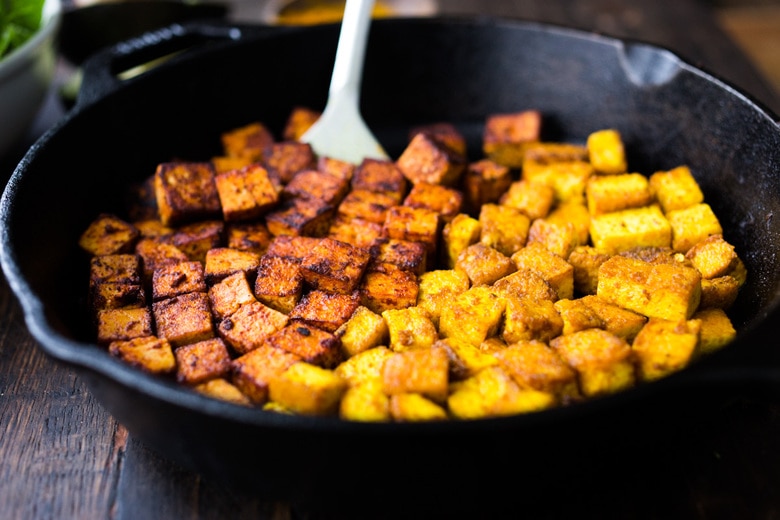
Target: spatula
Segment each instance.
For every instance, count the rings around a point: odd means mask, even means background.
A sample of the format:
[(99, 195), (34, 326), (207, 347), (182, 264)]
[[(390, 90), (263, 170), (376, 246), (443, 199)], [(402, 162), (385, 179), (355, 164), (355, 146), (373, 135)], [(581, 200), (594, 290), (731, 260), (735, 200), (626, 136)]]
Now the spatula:
[(360, 91), (365, 50), (374, 1), (370, 0), (346, 0), (326, 107), (317, 122), (301, 137), (302, 141), (310, 144), (316, 154), (357, 164), (366, 158), (388, 159), (388, 155), (366, 124), (360, 112)]

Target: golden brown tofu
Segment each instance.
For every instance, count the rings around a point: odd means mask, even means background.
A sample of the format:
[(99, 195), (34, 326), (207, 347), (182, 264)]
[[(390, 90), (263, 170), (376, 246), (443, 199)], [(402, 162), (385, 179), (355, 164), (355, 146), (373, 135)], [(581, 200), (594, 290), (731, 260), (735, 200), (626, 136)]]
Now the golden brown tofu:
[(226, 225), (225, 230), (227, 247), (234, 249), (253, 252), (261, 255), (266, 252), (273, 238), (270, 232), (263, 222), (253, 222), (249, 223), (230, 223)]
[(720, 308), (699, 309), (693, 316), (692, 319), (697, 320), (701, 323), (699, 338), (699, 351), (703, 354), (708, 354), (720, 349), (725, 346), (736, 338), (736, 331), (730, 319), (724, 310)]
[(350, 294), (356, 289), (371, 258), (368, 251), (334, 239), (325, 237), (302, 259), (300, 270), (304, 280), (310, 287), (318, 290), (335, 293)]
[(161, 241), (167, 241), (175, 232), (174, 228), (164, 225), (156, 216), (153, 218), (148, 218), (140, 220), (136, 220), (131, 223), (139, 230), (141, 238), (148, 238), (157, 239)]
[(283, 257), (265, 255), (261, 257), (257, 271), (257, 276), (254, 287), (254, 296), (262, 303), (282, 313), (289, 314), (301, 299), (304, 288), (304, 280), (299, 262)]
[(305, 170), (312, 169), (316, 169), (317, 158), (310, 144), (297, 141), (289, 141), (276, 142), (269, 145), (264, 149), (261, 161), (262, 165), (268, 170), (271, 176), (279, 179), (282, 185), (289, 183), (296, 173)]
[(320, 238), (316, 237), (280, 235), (273, 238), (266, 251), (266, 255), (271, 256), (280, 256), (295, 261), (300, 262), (303, 258), (315, 245), (319, 243)]
[(700, 309), (706, 309), (715, 308), (728, 309), (733, 305), (738, 295), (739, 289), (741, 285), (737, 279), (729, 275), (709, 279), (702, 279), (701, 284), (701, 296)]
[(422, 422), (446, 420), (448, 416), (445, 408), (422, 395), (415, 393), (404, 393), (390, 396), (390, 402), (389, 406), (392, 419), (396, 422)]
[(667, 171), (659, 171), (652, 174), (649, 178), (649, 185), (653, 195), (660, 205), (664, 213), (689, 207), (703, 202), (704, 198), (703, 194), (689, 167), (682, 165)]
[(388, 336), (387, 324), (382, 316), (363, 306), (359, 306), (348, 320), (336, 330), (335, 334), (340, 337), (342, 349), (347, 357), (352, 357), (387, 344)]
[(599, 173), (607, 175), (616, 175), (625, 173), (627, 169), (627, 163), (624, 144), (620, 132), (615, 129), (602, 129), (589, 134), (586, 141), (590, 162)]
[(259, 164), (254, 163), (239, 169), (226, 171), (215, 176), (215, 182), (221, 205), (223, 218), (227, 222), (244, 221), (258, 218), (275, 206), (280, 198), (277, 189), (271, 179), (268, 170)]
[(680, 370), (689, 364), (698, 353), (701, 322), (693, 319), (687, 320), (671, 321), (652, 317), (637, 335), (633, 343), (632, 348), (637, 360), (637, 371), (639, 379), (643, 381), (653, 381), (669, 375)]
[(513, 182), (501, 196), (498, 202), (501, 205), (510, 207), (518, 210), (532, 220), (546, 217), (554, 206), (555, 200), (555, 191), (552, 186), (539, 182), (532, 182), (522, 179)]
[(522, 341), (538, 340), (546, 342), (559, 335), (565, 330), (564, 321), (556, 307), (559, 302), (554, 303), (547, 299), (537, 300), (526, 298), (517, 298), (507, 297), (506, 302), (505, 318), (501, 330), (501, 337), (508, 345)]
[(325, 368), (335, 368), (343, 359), (340, 338), (334, 334), (321, 329), (304, 324), (293, 322), (267, 337), (266, 343), (275, 347), (292, 353), (300, 357), (302, 361)]
[(236, 311), (220, 320), (217, 326), (217, 332), (222, 339), (240, 355), (251, 351), (261, 346), (270, 335), (286, 326), (290, 321), (288, 316), (266, 306), (258, 301), (242, 304)]
[(140, 237), (140, 231), (130, 223), (112, 214), (103, 213), (93, 220), (79, 238), (79, 246), (89, 254), (97, 256), (104, 255), (127, 254), (133, 253), (136, 244)]
[(704, 239), (697, 243), (687, 251), (686, 257), (701, 274), (703, 279), (710, 279), (726, 275), (733, 269), (737, 262), (738, 258), (733, 245), (724, 240), (722, 234), (714, 234)]
[(233, 157), (245, 157), (255, 161), (261, 160), (264, 149), (275, 141), (272, 134), (261, 122), (251, 122), (251, 123), (232, 129), (221, 134), (221, 141), (224, 154)]
[(466, 162), (464, 157), (428, 134), (424, 133), (416, 133), (397, 159), (396, 164), (406, 178), (413, 184), (423, 182), (448, 186), (454, 186), (461, 178), (466, 166)]
[(564, 223), (552, 222), (540, 217), (532, 222), (528, 232), (528, 236), (526, 244), (533, 243), (537, 243), (541, 244), (548, 250), (564, 259), (568, 259), (571, 253), (579, 243), (577, 232), (573, 223), (569, 222)]
[(184, 225), (176, 229), (171, 235), (168, 240), (181, 251), (186, 254), (189, 259), (193, 261), (204, 262), (208, 250), (214, 248), (219, 247), (224, 245), (224, 230), (225, 226), (223, 221), (213, 220), (208, 220)]
[(573, 268), (574, 288), (575, 294), (582, 295), (592, 295), (596, 294), (598, 281), (598, 270), (602, 263), (609, 259), (612, 255), (600, 251), (589, 245), (578, 245), (572, 251), (568, 257), (568, 262)]
[(324, 202), (329, 205), (336, 206), (340, 203), (349, 191), (349, 181), (341, 177), (317, 170), (302, 170), (294, 175), (290, 182), (284, 187), (281, 193), (282, 198), (287, 199), (297, 197), (317, 199)]
[(328, 233), (335, 211), (335, 207), (317, 199), (293, 198), (283, 202), (275, 209), (266, 214), (266, 226), (273, 236), (287, 235), (298, 236), (302, 235), (316, 237), (321, 237)]
[(241, 157), (225, 156), (213, 156), (210, 160), (214, 167), (216, 175), (218, 174), (233, 170), (238, 170), (255, 163), (255, 160), (250, 156)]
[(125, 284), (129, 286), (137, 286), (141, 285), (143, 281), (141, 260), (140, 256), (133, 254), (114, 254), (110, 255), (93, 256), (90, 260), (90, 272), (89, 285), (91, 287), (103, 284)]
[(155, 191), (160, 220), (164, 225), (173, 226), (204, 219), (219, 218), (222, 214), (220, 200), (215, 181), (216, 172), (212, 163), (208, 162), (168, 162), (157, 165), (154, 181)]
[(174, 245), (149, 238), (143, 238), (136, 243), (135, 253), (141, 257), (142, 261), (144, 282), (151, 290), (151, 285), (154, 271), (168, 265), (176, 264), (190, 261), (189, 257)]
[(453, 188), (445, 186), (423, 182), (420, 182), (413, 185), (409, 192), (403, 201), (403, 205), (415, 208), (424, 208), (437, 212), (443, 222), (447, 222), (460, 213), (463, 205), (463, 196), (462, 192)]
[(206, 292), (207, 288), (205, 280), (205, 274), (203, 265), (199, 262), (182, 262), (162, 267), (154, 271), (152, 286), (152, 297), (153, 301), (157, 301), (190, 292)]
[(439, 321), (439, 333), (442, 338), (456, 338), (478, 347), (487, 338), (498, 334), (506, 305), (506, 298), (499, 296), (487, 286), (475, 286), (458, 295), (449, 306), (443, 309)]
[(604, 321), (595, 310), (588, 306), (580, 299), (560, 299), (554, 303), (554, 307), (559, 314), (563, 321), (562, 334), (566, 335), (588, 329), (595, 328), (605, 329), (606, 325)]
[(394, 162), (387, 160), (365, 158), (354, 170), (351, 181), (351, 190), (361, 190), (382, 193), (393, 198), (395, 204), (400, 204), (407, 192), (407, 181), (402, 172)]
[(356, 167), (353, 163), (326, 156), (319, 156), (317, 162), (317, 170), (330, 174), (350, 182), (354, 173)]
[(214, 330), (210, 308), (208, 294), (204, 292), (191, 292), (155, 302), (151, 305), (158, 337), (167, 338), (173, 347), (177, 347), (209, 339), (214, 337)]
[(329, 293), (317, 290), (313, 290), (304, 294), (299, 302), (289, 314), (291, 320), (322, 329), (329, 332), (334, 332), (341, 326), (346, 323), (361, 303), (358, 291), (348, 294)]
[(149, 335), (122, 340), (115, 340), (111, 342), (108, 348), (111, 355), (132, 366), (152, 374), (169, 374), (176, 371), (177, 364), (170, 344), (167, 340)]
[(518, 342), (496, 352), (493, 356), (504, 371), (522, 388), (536, 390), (554, 395), (564, 404), (581, 399), (576, 372), (555, 351), (542, 341), (531, 340)]
[(418, 292), (416, 305), (427, 312), (431, 320), (438, 329), (441, 312), (451, 303), (455, 297), (469, 289), (470, 283), (468, 276), (464, 271), (452, 269), (427, 271), (419, 276)]
[(481, 159), (468, 163), (464, 176), (464, 208), (474, 214), (478, 213), (479, 209), (483, 204), (492, 203), (498, 203), (502, 196), (509, 188), (513, 181), (510, 168), (504, 165), (499, 164), (489, 159)]
[(304, 362), (299, 362), (292, 365), (280, 374), (270, 380), (269, 385), (269, 398), (292, 412), (304, 415), (337, 415), (342, 396), (347, 388), (346, 382), (337, 375), (334, 371)]
[(481, 226), (480, 243), (493, 248), (505, 255), (510, 256), (526, 245), (530, 226), (530, 219), (519, 210), (509, 206), (494, 204), (484, 204), (481, 209), (479, 215), (479, 221)]
[(409, 141), (411, 141), (417, 133), (423, 133), (432, 139), (447, 147), (453, 152), (463, 157), (467, 156), (467, 144), (465, 138), (457, 128), (456, 126), (449, 122), (439, 122), (426, 124), (413, 127), (409, 133)]
[(220, 320), (236, 312), (242, 305), (256, 301), (244, 272), (238, 272), (224, 278), (220, 281), (209, 287), (208, 291), (210, 307), (213, 314), (216, 319)]
[(445, 402), (448, 394), (449, 375), (449, 358), (445, 349), (435, 347), (401, 351), (394, 354), (384, 362), (382, 370), (382, 379), (384, 392), (389, 395), (412, 393), (420, 394), (440, 404)]
[(193, 390), (203, 395), (219, 400), (242, 406), (251, 406), (251, 400), (245, 395), (234, 385), (225, 379), (221, 378), (215, 378), (193, 386)]
[(315, 110), (302, 106), (295, 106), (291, 111), (285, 123), (282, 133), (283, 139), (288, 141), (299, 140), (304, 133), (318, 120), (321, 115), (320, 111)]
[(590, 221), (590, 233), (592, 245), (601, 251), (613, 254), (638, 247), (669, 247), (672, 243), (672, 228), (670, 222), (657, 205), (629, 209), (593, 216)]
[(382, 371), (385, 361), (389, 358), (393, 356), (394, 352), (385, 346), (375, 346), (377, 347), (367, 349), (360, 352), (342, 362), (335, 368), (335, 372), (347, 382), (349, 386), (356, 386), (370, 383), (381, 382), (382, 378)]
[(590, 222), (591, 218), (587, 208), (584, 203), (574, 202), (562, 202), (555, 207), (545, 218), (550, 223), (557, 223), (561, 224), (570, 223), (574, 225), (579, 244), (588, 244), (590, 237)]
[(531, 269), (522, 268), (511, 274), (496, 281), (492, 287), (493, 291), (497, 294), (506, 297), (523, 298), (527, 297), (537, 301), (542, 300), (554, 301), (558, 299), (558, 295), (556, 289), (536, 271)]
[(112, 282), (90, 283), (88, 295), (88, 305), (93, 317), (96, 316), (99, 310), (131, 308), (138, 308), (146, 306), (146, 292), (142, 283)]
[(352, 217), (338, 212), (332, 221), (328, 232), (326, 236), (335, 240), (347, 243), (359, 248), (370, 249), (382, 236), (382, 224), (357, 217)]
[(209, 380), (227, 376), (229, 372), (231, 359), (226, 345), (219, 337), (179, 347), (174, 352), (177, 368), (176, 378), (179, 383), (190, 385), (197, 385)]
[(339, 417), (345, 420), (367, 422), (387, 422), (392, 419), (390, 408), (390, 399), (382, 390), (381, 382), (371, 382), (357, 385), (350, 385), (342, 396), (339, 407)]
[(359, 189), (353, 189), (344, 198), (337, 208), (337, 213), (350, 218), (357, 218), (380, 224), (384, 223), (388, 210), (392, 207), (396, 205), (396, 199), (397, 198), (385, 193)]
[(419, 288), (417, 277), (414, 273), (400, 268), (394, 264), (384, 263), (372, 263), (363, 275), (363, 279), (359, 287), (360, 299), (360, 304), (379, 314), (389, 309), (400, 309), (416, 305)]
[(483, 152), (487, 157), (495, 162), (511, 168), (518, 168), (522, 166), (526, 148), (529, 144), (536, 143), (540, 140), (542, 121), (542, 113), (534, 109), (520, 112), (495, 114), (488, 115), (485, 122), (482, 141)]
[(148, 307), (141, 307), (137, 308), (126, 308), (97, 310), (97, 335), (96, 340), (99, 345), (107, 346), (114, 341), (120, 341), (154, 335), (152, 315)]
[(602, 329), (592, 328), (570, 334), (560, 336), (550, 341), (550, 346), (577, 372), (580, 391), (586, 397), (593, 397), (610, 394), (632, 387), (636, 381), (632, 349), (624, 340)]
[(399, 239), (381, 237), (376, 239), (369, 249), (373, 262), (393, 264), (404, 270), (407, 270), (419, 276), (426, 272), (427, 264), (427, 253), (425, 245), (422, 243)]
[(231, 363), (231, 382), (255, 404), (263, 405), (268, 401), (268, 385), (270, 380), (281, 373), (293, 364), (299, 362), (300, 358), (294, 354), (265, 344), (260, 344), (257, 348), (234, 359)]
[(556, 290), (558, 299), (571, 299), (573, 295), (573, 267), (565, 260), (538, 243), (531, 243), (517, 251), (511, 258), (518, 270), (527, 269), (535, 271)]
[(417, 349), (428, 349), (438, 340), (438, 331), (425, 310), (419, 307), (408, 307), (401, 309), (388, 309), (381, 314), (387, 326), (389, 339), (389, 348), (395, 352), (402, 352)]
[(719, 220), (710, 206), (704, 202), (683, 209), (668, 211), (666, 216), (671, 227), (672, 236), (671, 245), (674, 250), (681, 253), (685, 253), (695, 245), (713, 235), (722, 235), (723, 230)]
[(521, 179), (531, 183), (548, 185), (554, 190), (556, 202), (567, 202), (585, 204), (585, 191), (588, 181), (594, 174), (594, 167), (587, 161), (576, 161), (554, 162), (550, 163), (534, 161), (527, 159), (523, 163)]
[(257, 268), (260, 263), (260, 255), (253, 252), (239, 250), (223, 247), (210, 249), (206, 254), (204, 270), (207, 284), (212, 285), (228, 276), (240, 272), (245, 273), (249, 282), (253, 283)]
[(491, 285), (496, 281), (514, 272), (516, 268), (514, 264), (510, 258), (496, 249), (481, 243), (477, 243), (469, 246), (461, 252), (455, 265), (455, 270), (464, 272), (468, 276), (471, 286), (484, 285)]
[(646, 206), (653, 202), (653, 196), (650, 190), (647, 177), (638, 173), (625, 173), (612, 175), (598, 175), (590, 177), (586, 186), (586, 198), (588, 209), (592, 215), (598, 215), (615, 211)]
[(389, 238), (423, 243), (426, 247), (427, 255), (426, 261), (427, 265), (434, 265), (438, 248), (438, 244), (442, 226), (442, 222), (437, 212), (423, 208), (415, 208), (404, 206), (393, 206), (388, 209), (383, 226), (383, 235)]
[(454, 268), (458, 258), (462, 251), (471, 245), (478, 242), (481, 234), (481, 226), (480, 221), (462, 212), (445, 224), (442, 231), (442, 237), (446, 251), (446, 267), (450, 268)]
[(602, 328), (631, 343), (639, 331), (647, 321), (647, 317), (609, 302), (596, 295), (587, 295), (578, 300), (594, 311), (603, 322)]
[(693, 267), (693, 265), (684, 255), (674, 251), (671, 247), (645, 246), (641, 246), (617, 253), (621, 256), (640, 260), (654, 264), (666, 264), (689, 267)]
[(449, 375), (450, 381), (459, 381), (473, 376), (481, 370), (488, 367), (497, 365), (498, 361), (493, 355), (469, 343), (453, 338), (445, 338), (437, 341), (434, 345), (435, 348), (441, 348), (447, 353), (449, 361)]

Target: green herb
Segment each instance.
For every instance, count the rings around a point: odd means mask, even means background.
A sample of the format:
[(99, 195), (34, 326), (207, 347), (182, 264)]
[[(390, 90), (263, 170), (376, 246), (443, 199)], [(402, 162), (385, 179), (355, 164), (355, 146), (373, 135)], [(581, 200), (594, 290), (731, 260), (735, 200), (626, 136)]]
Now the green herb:
[(0, 0), (0, 59), (20, 46), (30, 38), (39, 28), (41, 23), (44, 0)]

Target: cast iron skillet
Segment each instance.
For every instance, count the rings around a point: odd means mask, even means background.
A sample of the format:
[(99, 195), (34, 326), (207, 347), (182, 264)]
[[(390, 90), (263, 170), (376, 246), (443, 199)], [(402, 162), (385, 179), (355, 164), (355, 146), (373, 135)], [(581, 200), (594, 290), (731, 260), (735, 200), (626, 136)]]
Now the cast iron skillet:
[[(152, 174), (157, 163), (176, 157), (206, 159), (219, 152), (219, 132), (258, 119), (279, 133), (293, 105), (324, 107), (339, 27), (275, 28), (204, 23), (174, 25), (102, 51), (85, 64), (85, 80), (75, 108), (32, 147), (11, 176), (0, 205), (3, 271), (22, 306), (30, 332), (48, 355), (72, 366), (85, 378), (95, 396), (133, 435), (170, 459), (231, 485), (249, 489), (260, 497), (312, 502), (434, 499), (461, 488), (488, 496), (511, 496), (516, 502), (554, 488), (581, 464), (617, 471), (617, 465), (641, 466), (640, 455), (678, 436), (680, 421), (698, 410), (714, 408), (736, 389), (775, 396), (780, 385), (775, 348), (780, 287), (780, 178), (780, 131), (776, 118), (743, 93), (662, 48), (554, 26), (508, 19), (382, 19), (371, 28), (362, 98), (364, 116), (394, 158), (403, 150), (410, 126), (439, 121), (454, 122), (467, 138), (471, 157), (479, 156), (482, 125), (487, 114), (535, 108), (544, 113), (544, 139), (581, 142), (593, 130), (616, 127), (625, 139), (632, 171), (649, 172), (689, 164), (749, 271), (749, 278), (730, 314), (739, 331), (737, 340), (720, 352), (665, 380), (576, 406), (509, 418), (429, 424), (366, 424), (267, 413), (210, 400), (121, 364), (93, 343), (82, 309), (87, 263), (77, 246), (78, 236), (99, 212), (121, 207), (125, 187)], [(165, 54), (171, 59), (140, 76), (122, 81), (117, 73)]]

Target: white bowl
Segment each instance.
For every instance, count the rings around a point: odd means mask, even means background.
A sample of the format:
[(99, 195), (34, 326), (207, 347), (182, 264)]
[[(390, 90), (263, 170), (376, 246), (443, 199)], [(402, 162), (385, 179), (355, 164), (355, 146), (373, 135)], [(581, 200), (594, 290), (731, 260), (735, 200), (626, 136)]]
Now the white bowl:
[(0, 158), (9, 152), (14, 146), (19, 144), (29, 129), (45, 98), (54, 76), (56, 65), (56, 35), (61, 22), (62, 10), (60, 0), (45, 0), (40, 29), (22, 45), (0, 60)]

